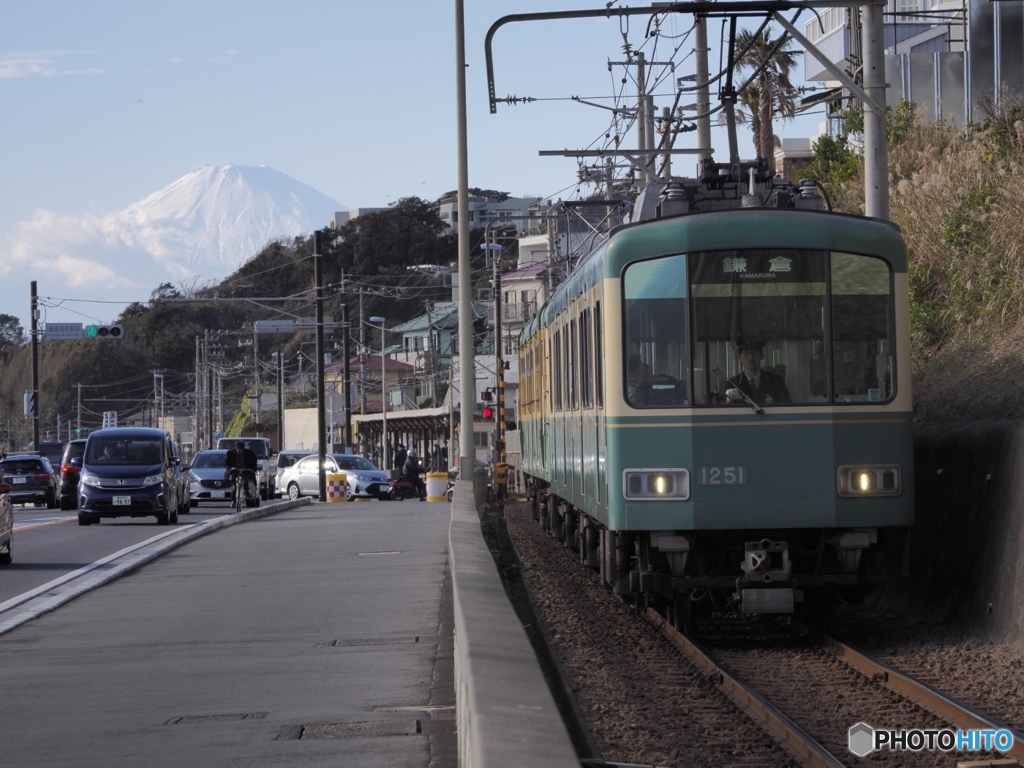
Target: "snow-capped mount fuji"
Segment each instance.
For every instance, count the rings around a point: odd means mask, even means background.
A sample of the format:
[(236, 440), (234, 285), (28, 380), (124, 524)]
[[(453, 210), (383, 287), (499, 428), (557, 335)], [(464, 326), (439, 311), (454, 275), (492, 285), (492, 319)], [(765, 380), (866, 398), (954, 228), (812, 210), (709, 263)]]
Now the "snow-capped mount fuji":
[[(276, 239), (286, 242), (330, 225), (331, 213), (348, 209), (307, 185), (271, 168), (226, 165), (200, 168), (116, 213), (66, 214), (38, 208), (29, 220), (18, 223), (0, 246), (0, 307), (23, 305), (29, 281), (38, 281), (40, 297), (54, 299), (48, 303), (47, 321), (80, 321), (83, 307), (89, 307), (86, 316), (106, 321), (118, 315), (112, 305), (148, 301), (153, 291), (163, 283), (190, 289), (218, 283)], [(78, 302), (74, 313), (64, 312), (67, 302)], [(96, 311), (113, 314), (96, 318)]]
[(254, 256), (271, 241), (306, 235), (327, 225), (333, 212), (347, 209), (338, 202), (284, 174), (265, 166), (256, 167), (226, 165), (203, 167), (190, 173), (116, 214), (125, 242), (147, 251), (170, 275), (179, 279), (198, 274), (204, 281), (224, 277)]

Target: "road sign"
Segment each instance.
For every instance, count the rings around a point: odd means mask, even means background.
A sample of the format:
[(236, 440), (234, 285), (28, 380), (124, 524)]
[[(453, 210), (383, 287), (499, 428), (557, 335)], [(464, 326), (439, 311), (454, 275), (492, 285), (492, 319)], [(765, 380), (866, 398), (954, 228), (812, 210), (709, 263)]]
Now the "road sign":
[(83, 338), (83, 323), (45, 323), (45, 336), (46, 340), (60, 341), (80, 339)]
[[(289, 320), (259, 320), (255, 321), (255, 331), (260, 334), (273, 333), (293, 333), (301, 331), (305, 331), (309, 332), (315, 330), (316, 326), (316, 322), (315, 318), (300, 318)], [(334, 324), (333, 317), (324, 317), (324, 325), (332, 328)]]

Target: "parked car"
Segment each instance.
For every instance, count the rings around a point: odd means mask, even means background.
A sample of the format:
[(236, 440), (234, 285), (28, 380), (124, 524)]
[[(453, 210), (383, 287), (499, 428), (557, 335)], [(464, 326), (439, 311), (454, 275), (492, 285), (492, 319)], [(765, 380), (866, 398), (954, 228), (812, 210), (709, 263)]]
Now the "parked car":
[(59, 505), (61, 510), (70, 510), (77, 508), (77, 495), (82, 464), (82, 458), (85, 449), (86, 439), (76, 439), (68, 442), (65, 447), (64, 453), (60, 461)]
[(92, 433), (87, 439), (80, 480), (78, 521), (81, 526), (97, 523), (104, 517), (138, 517), (155, 516), (159, 525), (177, 523), (179, 502), (171, 435), (165, 430), (133, 427), (102, 429)]
[(10, 496), (11, 485), (5, 483), (0, 483), (0, 565), (8, 565), (12, 563), (13, 557), (13, 508)]
[(11, 503), (33, 502), (46, 504), (47, 509), (57, 508), (59, 478), (50, 462), (45, 456), (33, 453), (9, 455), (0, 460), (0, 480), (12, 486), (9, 494)]
[(276, 497), (281, 497), (285, 495), (285, 486), (281, 481), (282, 473), (301, 459), (315, 453), (311, 450), (281, 450), (277, 456), (274, 487), (274, 493)]
[[(324, 461), (324, 468), (327, 474), (336, 473), (344, 473), (349, 486), (348, 501), (359, 497), (385, 499), (390, 495), (390, 483), (385, 472), (363, 457), (346, 454), (328, 454)], [(319, 496), (319, 456), (315, 454), (301, 459), (294, 465), (286, 469), (279, 477), (284, 492), (291, 500), (307, 495)]]
[(197, 451), (188, 468), (188, 476), (190, 488), (189, 503), (192, 508), (203, 502), (216, 502), (233, 501), (233, 483), (226, 478), (226, 450), (214, 450)]

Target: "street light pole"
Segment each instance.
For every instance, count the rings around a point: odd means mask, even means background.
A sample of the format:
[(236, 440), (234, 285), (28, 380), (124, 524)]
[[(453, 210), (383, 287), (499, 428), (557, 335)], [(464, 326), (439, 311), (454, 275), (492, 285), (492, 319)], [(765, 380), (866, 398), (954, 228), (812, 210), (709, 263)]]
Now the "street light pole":
[(381, 464), (383, 469), (387, 471), (390, 460), (387, 437), (387, 408), (386, 367), (385, 340), (385, 318), (377, 316), (369, 317), (369, 322), (374, 324), (379, 323), (381, 327), (381, 371), (382, 401), (382, 455)]

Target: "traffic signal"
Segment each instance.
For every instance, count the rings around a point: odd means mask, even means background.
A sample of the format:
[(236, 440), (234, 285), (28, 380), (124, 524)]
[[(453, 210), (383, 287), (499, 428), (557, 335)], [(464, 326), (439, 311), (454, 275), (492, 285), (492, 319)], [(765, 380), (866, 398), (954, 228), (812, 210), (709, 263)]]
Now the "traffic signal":
[(123, 337), (124, 333), (123, 325), (88, 325), (85, 329), (85, 337), (91, 339), (119, 339)]
[(493, 400), (493, 392), (489, 389), (485, 389), (481, 395), (481, 400), (483, 401), (482, 412), (482, 417), (485, 419), (490, 419), (494, 417), (495, 409), (490, 404)]
[(485, 419), (489, 419), (493, 418), (494, 414), (494, 408), (489, 405), (485, 405), (482, 409), (482, 417)]

